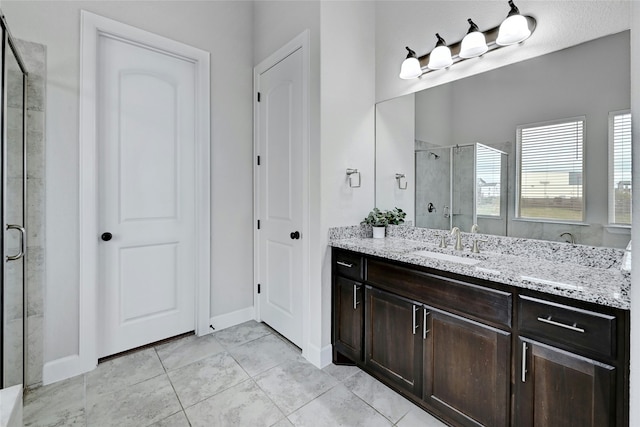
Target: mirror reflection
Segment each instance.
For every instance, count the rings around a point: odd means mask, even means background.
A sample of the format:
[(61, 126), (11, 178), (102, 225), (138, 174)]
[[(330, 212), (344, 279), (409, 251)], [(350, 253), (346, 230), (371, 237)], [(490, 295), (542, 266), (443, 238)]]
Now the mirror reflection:
[(446, 147), (431, 146), (423, 141), (416, 141), (415, 162), (416, 183), (415, 202), (415, 226), (439, 229), (450, 229), (455, 226), (463, 230), (471, 230), (473, 224), (477, 224), (476, 230), (483, 233), (506, 235), (507, 196), (506, 192), (508, 155), (504, 152), (479, 143)]
[[(558, 241), (568, 241), (595, 246), (626, 247), (630, 237), (630, 226), (621, 226), (612, 214), (611, 202), (620, 191), (610, 174), (610, 148), (614, 135), (611, 116), (630, 108), (630, 54), (629, 30), (521, 62), (380, 103), (376, 107), (376, 205), (382, 209), (401, 207), (416, 226), (447, 229), (457, 226), (467, 233), (477, 223), (482, 233)], [(540, 145), (537, 151), (543, 170), (527, 171), (530, 163), (525, 157), (524, 170), (520, 147), (521, 129), (537, 128), (551, 123), (566, 122), (579, 117), (585, 125), (580, 141), (580, 158), (569, 165), (549, 146)], [(500, 179), (487, 171), (481, 170), (483, 153), (500, 153)], [(569, 201), (583, 210), (572, 217), (553, 216), (560, 206), (569, 205)], [(405, 173), (408, 183), (407, 191), (398, 189), (394, 177), (397, 172)], [(532, 216), (531, 209), (520, 209), (525, 203), (545, 206)], [(530, 189), (532, 176), (543, 192)], [(624, 179), (624, 191), (630, 195), (631, 182)], [(550, 191), (553, 184), (566, 192)], [(567, 182), (560, 182), (561, 177), (567, 177)]]

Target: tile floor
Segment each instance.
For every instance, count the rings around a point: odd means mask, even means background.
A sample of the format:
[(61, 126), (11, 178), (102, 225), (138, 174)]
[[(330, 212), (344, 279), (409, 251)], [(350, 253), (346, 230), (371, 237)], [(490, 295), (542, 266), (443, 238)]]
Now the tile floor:
[(442, 423), (356, 367), (331, 365), (320, 371), (301, 357), (300, 350), (263, 324), (252, 321), (200, 338), (191, 336), (104, 362), (87, 374), (30, 391), (25, 397), (24, 420), (26, 426), (172, 427), (237, 426), (400, 426), (441, 427)]

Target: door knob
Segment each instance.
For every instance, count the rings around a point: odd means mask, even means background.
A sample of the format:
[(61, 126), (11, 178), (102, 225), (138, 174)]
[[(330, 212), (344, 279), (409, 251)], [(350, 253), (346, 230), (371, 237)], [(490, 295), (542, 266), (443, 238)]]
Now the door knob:
[(291, 232), (290, 235), (291, 239), (299, 239), (300, 237), (300, 233), (297, 231), (293, 232)]
[(101, 239), (104, 241), (109, 241), (111, 240), (113, 236), (112, 233), (108, 232), (106, 232), (101, 235)]

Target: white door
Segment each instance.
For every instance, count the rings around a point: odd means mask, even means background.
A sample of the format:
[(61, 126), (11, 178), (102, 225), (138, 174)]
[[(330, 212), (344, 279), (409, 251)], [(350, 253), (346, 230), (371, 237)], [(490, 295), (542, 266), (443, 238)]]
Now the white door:
[(261, 97), (257, 107), (258, 125), (257, 144), (260, 161), (258, 168), (258, 216), (260, 220), (260, 229), (258, 233), (258, 256), (260, 292), (260, 318), (297, 346), (302, 346), (302, 239), (306, 238), (300, 233), (302, 226), (302, 136), (303, 123), (302, 50), (298, 49), (258, 76), (258, 89)]
[(195, 154), (195, 63), (161, 51), (101, 34), (98, 40), (97, 128), (99, 193), (98, 197), (100, 237), (99, 262), (98, 320), (99, 324), (98, 355), (102, 357), (193, 330), (195, 326)]

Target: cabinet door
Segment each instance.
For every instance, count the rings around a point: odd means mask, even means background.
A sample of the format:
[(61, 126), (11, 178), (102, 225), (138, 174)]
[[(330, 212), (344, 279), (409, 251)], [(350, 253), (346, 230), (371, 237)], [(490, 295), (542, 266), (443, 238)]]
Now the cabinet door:
[(338, 276), (336, 276), (334, 290), (334, 342), (335, 350), (355, 362), (362, 362), (363, 331), (363, 287), (361, 283)]
[(509, 424), (510, 382), (510, 333), (457, 316), (424, 306), (423, 316), (426, 324), (424, 348), (424, 386), (423, 401), (459, 425), (468, 426), (505, 426)]
[(365, 336), (366, 351), (365, 356), (365, 364), (373, 371), (413, 394), (421, 396), (421, 362), (422, 336), (420, 332), (421, 324), (420, 319), (421, 305), (393, 294), (375, 289), (367, 286), (365, 292), (366, 305)]
[(615, 425), (615, 412), (613, 402), (615, 388), (615, 368), (608, 365), (530, 340), (520, 338), (519, 361), (517, 382), (518, 386), (516, 421), (517, 426), (553, 427), (557, 426), (602, 427)]

